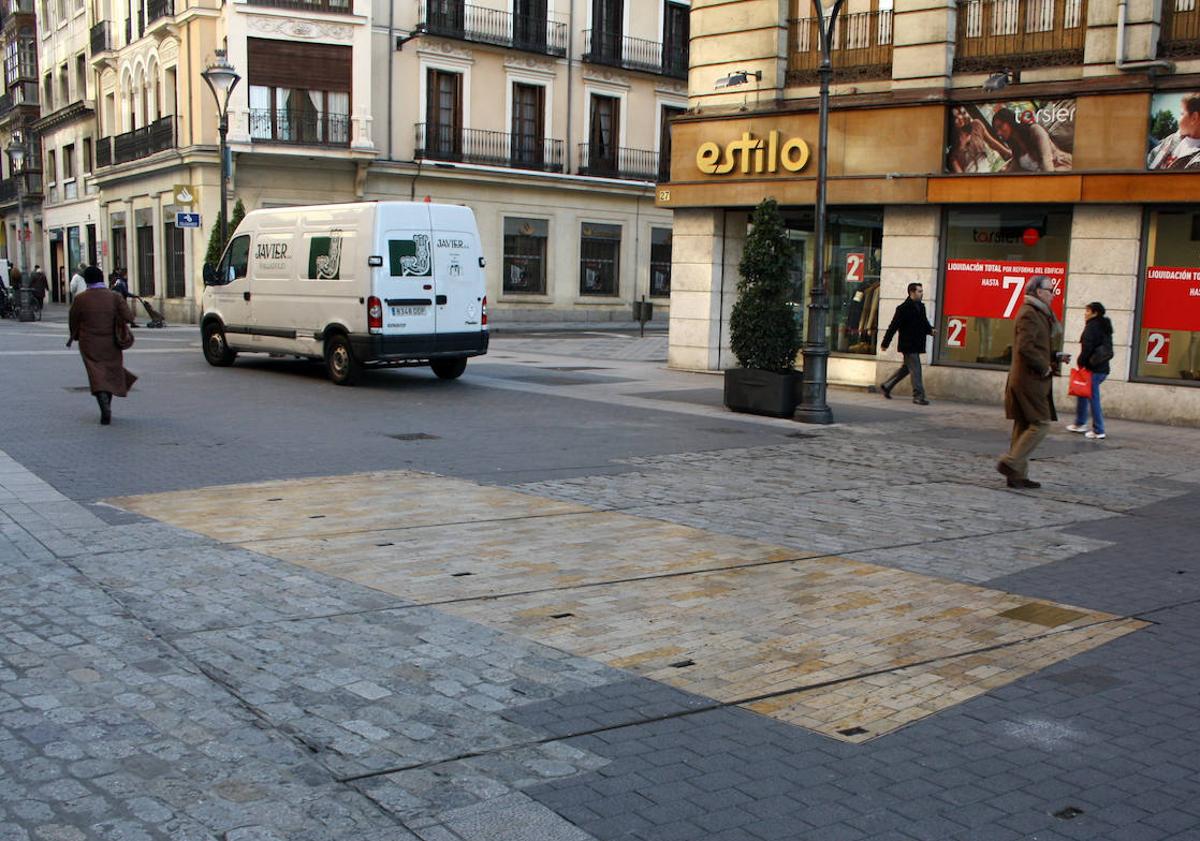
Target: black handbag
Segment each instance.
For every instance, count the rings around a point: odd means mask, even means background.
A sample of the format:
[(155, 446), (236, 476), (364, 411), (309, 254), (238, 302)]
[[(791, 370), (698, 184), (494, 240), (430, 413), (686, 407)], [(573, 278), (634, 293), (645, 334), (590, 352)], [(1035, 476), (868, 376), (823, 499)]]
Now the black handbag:
[(1114, 354), (1113, 349), (1111, 344), (1105, 343), (1098, 346), (1092, 353), (1088, 361), (1089, 367), (1094, 368), (1104, 365), (1112, 359)]

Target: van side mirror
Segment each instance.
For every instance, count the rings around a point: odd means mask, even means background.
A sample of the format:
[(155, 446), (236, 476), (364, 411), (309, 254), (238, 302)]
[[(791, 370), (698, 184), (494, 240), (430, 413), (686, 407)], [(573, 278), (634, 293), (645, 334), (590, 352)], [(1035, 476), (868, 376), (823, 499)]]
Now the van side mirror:
[(205, 263), (202, 270), (203, 278), (203, 282), (205, 286), (218, 285), (218, 277), (216, 269), (209, 263)]

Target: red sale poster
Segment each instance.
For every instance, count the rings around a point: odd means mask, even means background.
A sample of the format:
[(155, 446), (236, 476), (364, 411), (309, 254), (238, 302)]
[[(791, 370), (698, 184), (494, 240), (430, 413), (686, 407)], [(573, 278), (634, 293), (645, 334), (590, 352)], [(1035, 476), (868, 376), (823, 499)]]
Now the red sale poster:
[(1152, 330), (1200, 331), (1200, 268), (1151, 266), (1147, 268), (1142, 327)]
[(1057, 317), (1062, 320), (1067, 268), (1066, 263), (1051, 263), (986, 260), (952, 259), (947, 261), (943, 313), (948, 316), (991, 318), (1013, 318), (1020, 308), (1024, 287), (1029, 278), (1039, 274), (1048, 276), (1053, 282), (1055, 294), (1052, 307)]

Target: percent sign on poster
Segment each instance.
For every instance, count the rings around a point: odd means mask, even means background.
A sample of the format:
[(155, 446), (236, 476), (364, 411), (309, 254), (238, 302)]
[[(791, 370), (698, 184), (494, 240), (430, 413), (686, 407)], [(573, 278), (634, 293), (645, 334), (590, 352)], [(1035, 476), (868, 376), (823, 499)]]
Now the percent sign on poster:
[(1057, 318), (1062, 319), (1067, 265), (1063, 263), (951, 259), (947, 261), (944, 312), (948, 316), (1004, 319), (1015, 317), (1021, 303), (1024, 287), (1030, 277), (1041, 274), (1049, 277), (1053, 285), (1054, 297), (1051, 305)]

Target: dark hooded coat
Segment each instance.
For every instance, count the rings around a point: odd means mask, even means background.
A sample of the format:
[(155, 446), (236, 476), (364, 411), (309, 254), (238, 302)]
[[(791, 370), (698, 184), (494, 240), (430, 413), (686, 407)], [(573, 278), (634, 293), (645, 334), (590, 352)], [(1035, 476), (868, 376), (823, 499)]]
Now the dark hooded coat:
[(70, 342), (77, 342), (88, 374), (90, 389), (93, 394), (105, 392), (124, 397), (138, 377), (123, 368), (123, 354), (115, 339), (115, 329), (118, 319), (130, 324), (134, 324), (134, 318), (128, 306), (120, 295), (106, 289), (92, 288), (77, 295), (72, 303), (69, 314)]

